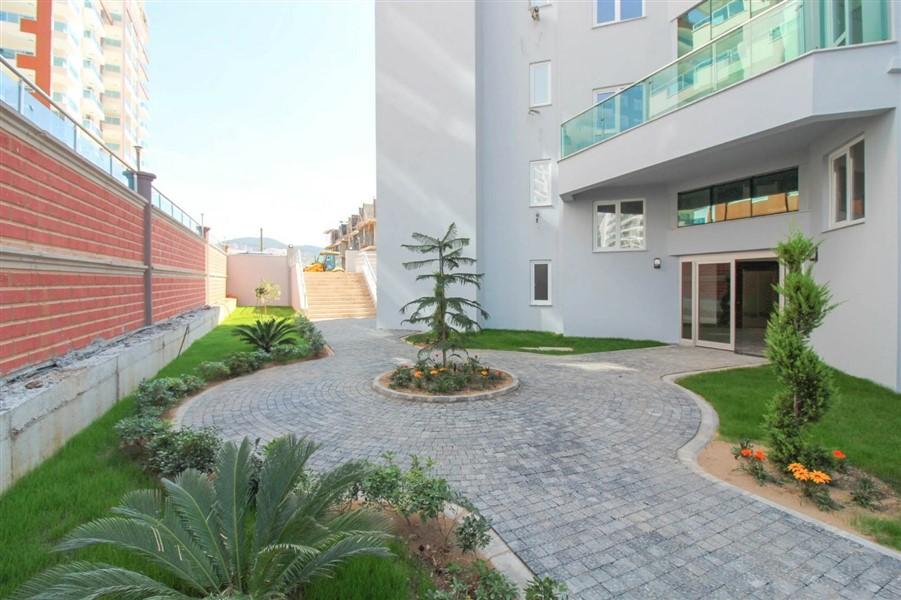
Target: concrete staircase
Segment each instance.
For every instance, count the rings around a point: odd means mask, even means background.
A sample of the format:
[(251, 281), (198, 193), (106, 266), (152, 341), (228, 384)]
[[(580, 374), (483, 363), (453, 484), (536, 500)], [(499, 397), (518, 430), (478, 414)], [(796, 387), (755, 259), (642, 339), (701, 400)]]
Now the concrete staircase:
[(304, 277), (308, 307), (305, 312), (308, 318), (315, 320), (347, 318), (375, 318), (375, 307), (362, 273), (332, 272), (305, 272)]

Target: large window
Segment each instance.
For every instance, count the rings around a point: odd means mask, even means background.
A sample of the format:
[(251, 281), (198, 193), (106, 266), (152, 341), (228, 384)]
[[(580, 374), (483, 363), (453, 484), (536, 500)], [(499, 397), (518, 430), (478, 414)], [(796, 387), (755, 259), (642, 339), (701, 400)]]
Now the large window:
[(597, 201), (593, 203), (594, 215), (594, 252), (626, 250), (645, 250), (645, 204), (643, 199), (630, 199), (613, 201)]
[(552, 203), (552, 186), (551, 163), (551, 159), (543, 159), (530, 162), (530, 206), (534, 207), (545, 206), (550, 206)]
[(783, 171), (762, 175), (679, 193), (677, 202), (678, 227), (703, 224), (797, 211), (799, 207), (798, 174), (797, 167)]
[(534, 107), (551, 105), (551, 61), (544, 61), (530, 64), (530, 106)]
[(548, 260), (535, 260), (530, 262), (531, 278), (531, 296), (530, 303), (533, 305), (551, 305), (551, 262)]
[(865, 216), (865, 156), (864, 139), (859, 139), (845, 146), (830, 156), (830, 197), (831, 201), (830, 218), (830, 226), (840, 226), (857, 222), (863, 220)]
[(594, 19), (595, 25), (602, 25), (632, 19), (639, 18), (644, 16), (644, 0), (595, 0), (594, 5)]

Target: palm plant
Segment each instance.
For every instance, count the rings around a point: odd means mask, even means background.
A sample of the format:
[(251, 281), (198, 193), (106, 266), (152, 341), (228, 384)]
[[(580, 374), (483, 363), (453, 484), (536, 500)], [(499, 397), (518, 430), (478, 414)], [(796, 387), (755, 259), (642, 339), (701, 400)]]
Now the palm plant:
[(419, 244), (402, 244), (404, 248), (417, 253), (437, 255), (431, 258), (403, 263), (404, 268), (411, 270), (429, 267), (435, 268), (433, 272), (417, 275), (416, 280), (434, 280), (433, 295), (421, 297), (406, 304), (400, 310), (404, 315), (409, 308), (416, 307), (404, 322), (412, 325), (425, 324), (430, 330), (431, 345), (426, 350), (441, 352), (441, 366), (447, 366), (448, 353), (461, 348), (461, 334), (480, 330), (478, 322), (467, 313), (467, 309), (486, 320), (489, 316), (477, 301), (466, 298), (446, 295), (450, 285), (473, 285), (478, 289), (484, 274), (452, 272), (464, 265), (473, 265), (477, 260), (463, 255), (463, 249), (470, 244), (469, 238), (457, 237), (457, 227), (453, 222), (443, 237), (437, 238), (414, 232), (412, 236)]
[(112, 565), (79, 561), (55, 566), (19, 588), (15, 598), (69, 600), (89, 598), (150, 599), (181, 599), (203, 597), (274, 599), (299, 594), (301, 587), (318, 578), (329, 576), (350, 557), (365, 555), (388, 557), (384, 518), (361, 509), (336, 511), (354, 485), (366, 477), (370, 469), (360, 462), (350, 462), (315, 477), (305, 467), (318, 446), (309, 441), (288, 436), (273, 441), (258, 472), (254, 466), (254, 445), (246, 439), (239, 445), (227, 442), (220, 453), (212, 479), (190, 468), (171, 481), (163, 478), (163, 490), (137, 490), (126, 495), (111, 517), (96, 519), (73, 530), (56, 548), (60, 552), (104, 544), (120, 548), (162, 568), (178, 584), (175, 588), (141, 573)]
[(273, 318), (271, 319), (257, 320), (251, 325), (237, 325), (233, 333), (238, 337), (254, 346), (258, 349), (267, 352), (271, 352), (273, 347), (280, 345), (289, 345), (296, 344), (297, 340), (293, 337), (294, 328), (290, 320), (286, 318)]

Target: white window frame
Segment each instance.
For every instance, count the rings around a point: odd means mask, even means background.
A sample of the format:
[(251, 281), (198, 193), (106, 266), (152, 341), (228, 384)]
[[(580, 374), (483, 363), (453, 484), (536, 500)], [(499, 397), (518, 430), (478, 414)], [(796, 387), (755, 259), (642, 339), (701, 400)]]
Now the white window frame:
[(647, 4), (647, 0), (641, 0), (641, 7), (642, 5), (641, 15), (637, 17), (631, 17), (624, 19), (621, 16), (621, 8), (622, 0), (613, 0), (614, 4), (614, 18), (612, 21), (598, 22), (597, 0), (591, 0), (593, 5), (592, 9), (593, 17), (593, 28), (603, 27), (619, 23), (634, 21), (646, 17)]
[(540, 8), (551, 4), (551, 0), (529, 0), (530, 8)]
[[(866, 198), (866, 150), (865, 135), (860, 135), (829, 155), (827, 162), (827, 171), (829, 180), (828, 191), (828, 229), (837, 229), (864, 223), (867, 215)], [(864, 142), (864, 181), (865, 185), (864, 206), (864, 217), (853, 219), (852, 201), (853, 173), (852, 159), (850, 149), (860, 142)], [(844, 155), (846, 159), (846, 218), (840, 221), (836, 220), (835, 200), (836, 184), (833, 166), (834, 160)]]
[[(529, 92), (530, 108), (535, 108), (549, 106), (552, 104), (553, 74), (551, 60), (540, 60), (529, 64)], [(540, 65), (543, 65), (546, 64), (548, 69), (548, 77), (547, 102), (543, 103), (535, 103), (534, 93), (535, 89), (535, 68)]]
[[(627, 198), (616, 200), (597, 200), (592, 203), (592, 244), (593, 252), (598, 253), (647, 251), (647, 245), (648, 220), (647, 209), (647, 204), (645, 198)], [(641, 202), (644, 220), (644, 233), (641, 247), (633, 248), (624, 248), (620, 246), (620, 234), (621, 234), (619, 222), (621, 213), (621, 204), (625, 202)], [(601, 205), (615, 205), (615, 216), (618, 223), (616, 233), (616, 245), (612, 247), (602, 247), (598, 246), (598, 216), (597, 207)]]
[[(552, 261), (548, 259), (530, 260), (530, 305), (535, 306), (548, 306), (552, 305), (552, 283), (553, 279), (552, 274)], [(539, 264), (547, 265), (547, 280), (548, 296), (547, 300), (535, 300), (535, 265)]]
[[(546, 158), (530, 161), (529, 166), (529, 206), (533, 208), (538, 207), (549, 207), (553, 205), (553, 199), (554, 195), (553, 188), (553, 163), (552, 159)], [(533, 174), (533, 167), (538, 164), (547, 164), (548, 172), (548, 188), (547, 201), (539, 203), (535, 201), (535, 180)]]

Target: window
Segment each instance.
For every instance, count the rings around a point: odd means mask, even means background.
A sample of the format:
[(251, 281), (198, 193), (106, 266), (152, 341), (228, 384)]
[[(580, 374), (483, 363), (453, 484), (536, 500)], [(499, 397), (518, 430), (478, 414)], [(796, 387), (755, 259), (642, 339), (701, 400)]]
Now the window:
[(544, 61), (530, 64), (530, 106), (533, 107), (551, 105), (551, 65), (550, 61)]
[(103, 70), (105, 72), (113, 72), (117, 73), (121, 71), (121, 67), (118, 65), (110, 64), (106, 64), (108, 65), (104, 65)]
[(774, 214), (793, 212), (799, 210), (798, 173), (797, 167), (788, 170), (752, 177), (679, 193), (677, 201), (677, 223), (678, 227), (711, 223)]
[(594, 252), (625, 250), (645, 250), (645, 232), (646, 228), (644, 204), (644, 199), (632, 199), (613, 201), (594, 201)]
[(830, 158), (830, 172), (831, 226), (839, 226), (859, 222), (865, 218), (865, 151), (863, 139), (858, 139), (835, 152)]
[(547, 260), (536, 260), (530, 262), (531, 274), (531, 305), (551, 305), (551, 262)]
[(530, 162), (530, 206), (535, 207), (552, 205), (552, 192), (551, 159), (543, 159)]
[(530, 8), (538, 8), (549, 5), (550, 4), (550, 0), (530, 0)]
[(68, 31), (67, 24), (64, 22), (58, 21), (54, 21), (53, 25), (54, 31), (61, 32), (66, 32)]
[(595, 0), (594, 7), (595, 25), (600, 25), (643, 17), (644, 15), (644, 0)]

